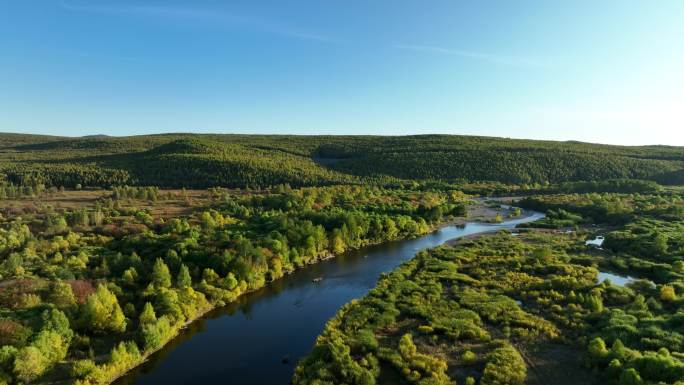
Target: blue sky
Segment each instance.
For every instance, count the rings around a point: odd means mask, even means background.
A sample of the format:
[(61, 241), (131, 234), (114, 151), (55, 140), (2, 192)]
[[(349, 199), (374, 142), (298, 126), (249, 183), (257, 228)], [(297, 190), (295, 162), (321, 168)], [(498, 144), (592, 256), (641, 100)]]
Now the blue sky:
[(621, 1), (470, 1), (338, 0), (294, 1), (142, 0), (135, 1), (75, 0), (0, 0), (0, 131), (78, 136), (93, 134), (123, 135), (168, 132), (273, 133), (285, 134), (409, 134), (442, 133), (630, 144), (684, 144), (684, 0)]

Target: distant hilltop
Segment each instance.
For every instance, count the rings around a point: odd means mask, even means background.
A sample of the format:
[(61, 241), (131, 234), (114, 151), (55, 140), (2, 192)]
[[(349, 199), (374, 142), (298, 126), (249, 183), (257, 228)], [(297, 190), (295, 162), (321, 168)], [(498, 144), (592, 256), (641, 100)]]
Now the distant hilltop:
[(215, 186), (236, 187), (262, 187), (288, 183), (294, 187), (368, 182), (385, 183), (419, 180), (450, 182), (495, 182), (511, 184), (538, 184), (615, 179), (631, 179), (650, 180), (668, 184), (684, 184), (684, 147), (654, 146), (620, 146), (575, 142), (565, 142), (450, 135), (384, 136), (319, 136), (208, 134), (183, 134), (182, 133), (120, 137), (93, 135), (75, 138), (20, 134), (0, 134), (0, 177), (14, 183), (27, 182), (69, 187), (74, 185), (105, 187), (124, 184), (169, 187), (203, 188)]

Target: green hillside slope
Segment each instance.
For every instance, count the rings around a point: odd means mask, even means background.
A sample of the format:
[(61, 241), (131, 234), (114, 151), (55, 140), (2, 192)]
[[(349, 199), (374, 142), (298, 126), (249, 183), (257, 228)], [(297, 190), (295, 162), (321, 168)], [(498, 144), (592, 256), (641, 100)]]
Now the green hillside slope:
[(0, 134), (0, 171), (7, 180), (17, 183), (32, 181), (58, 186), (103, 186), (119, 184), (157, 185), (165, 187), (264, 186), (286, 183), (299, 186), (360, 182), (364, 180), (387, 181), (418, 179), (481, 181), (495, 181), (509, 183), (534, 183), (599, 180), (620, 178), (657, 180), (662, 183), (681, 183), (684, 166), (684, 148), (661, 146), (627, 147), (571, 142), (538, 141), (466, 136), (434, 135), (392, 137), (364, 136), (307, 136), (171, 134), (125, 137), (102, 137), (68, 138), (15, 134)]

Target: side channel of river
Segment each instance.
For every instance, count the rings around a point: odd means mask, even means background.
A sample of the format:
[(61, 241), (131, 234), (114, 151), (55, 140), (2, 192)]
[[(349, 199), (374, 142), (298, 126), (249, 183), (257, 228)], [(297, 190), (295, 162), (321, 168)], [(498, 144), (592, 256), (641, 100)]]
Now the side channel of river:
[[(148, 361), (114, 383), (120, 385), (232, 384), (279, 385), (288, 384), (295, 366), (299, 359), (309, 352), (325, 324), (341, 306), (353, 299), (361, 297), (374, 287), (381, 273), (390, 271), (411, 258), (421, 249), (435, 247), (455, 238), (512, 228), (519, 224), (542, 219), (543, 213), (524, 213), (523, 217), (497, 224), (467, 223), (463, 226), (446, 226), (428, 235), (418, 238), (387, 243), (362, 249), (307, 267), (244, 297), (235, 303), (215, 311), (194, 323), (177, 338), (151, 357)], [(311, 282), (316, 277), (324, 278), (319, 282)]]

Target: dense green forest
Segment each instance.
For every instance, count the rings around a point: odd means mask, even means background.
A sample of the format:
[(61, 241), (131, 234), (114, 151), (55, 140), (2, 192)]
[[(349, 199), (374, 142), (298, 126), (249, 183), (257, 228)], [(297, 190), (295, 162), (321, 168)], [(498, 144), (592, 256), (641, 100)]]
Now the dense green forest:
[(350, 183), (394, 183), (407, 180), (429, 180), (455, 182), (492, 182), (536, 184), (613, 179), (647, 179), (665, 183), (682, 183), (684, 176), (684, 148), (663, 146), (625, 147), (572, 142), (535, 141), (463, 136), (432, 135), (396, 137), (358, 136), (292, 136), (171, 134), (125, 137), (101, 137), (67, 138), (12, 134), (0, 134), (0, 173), (8, 181), (16, 184), (37, 183), (58, 187), (132, 185), (156, 185), (160, 187), (204, 188), (209, 187), (264, 187), (287, 183), (295, 187)]
[(465, 196), (458, 191), (416, 191), (354, 186), (343, 186), (295, 189), (282, 185), (268, 191), (214, 189), (192, 194), (184, 190), (162, 191), (155, 187), (116, 187), (108, 191), (65, 191), (40, 187), (5, 185), (2, 190), (6, 200), (0, 209), (0, 383), (18, 383), (74, 381), (78, 384), (106, 384), (142, 361), (176, 335), (180, 328), (215, 307), (234, 301), (242, 294), (254, 290), (303, 266), (362, 246), (425, 234), (447, 218), (465, 215)]
[[(575, 384), (684, 384), (684, 313), (680, 310), (684, 299), (684, 200), (680, 191), (672, 190), (658, 194), (591, 193), (528, 197), (521, 205), (547, 211), (548, 219), (512, 233), (504, 232), (422, 252), (384, 278), (366, 297), (348, 304), (327, 324), (311, 354), (298, 364), (294, 384), (466, 384), (470, 385)], [(600, 278), (599, 271), (632, 277), (625, 283)], [(606, 235), (601, 247), (584, 244), (597, 233)]]
[[(684, 381), (684, 331), (680, 307), (684, 293), (684, 193), (680, 187), (665, 185), (681, 183), (684, 167), (683, 147), (621, 147), (572, 142), (553, 142), (439, 135), (397, 137), (339, 136), (164, 135), (68, 138), (0, 133), (0, 384), (54, 383), (107, 384), (158, 351), (187, 324), (207, 313), (302, 267), (363, 246), (423, 235), (449, 220), (464, 217), (473, 196), (522, 196), (518, 206), (547, 213), (545, 219), (523, 225), (512, 234), (504, 232), (422, 252), (383, 279), (366, 297), (345, 306), (326, 326), (311, 354), (297, 365), (294, 384), (558, 384), (681, 385)], [(602, 280), (599, 271), (632, 277), (626, 285)], [(584, 244), (598, 234), (605, 238), (599, 247)], [(481, 199), (478, 204), (497, 208), (500, 201)]]

